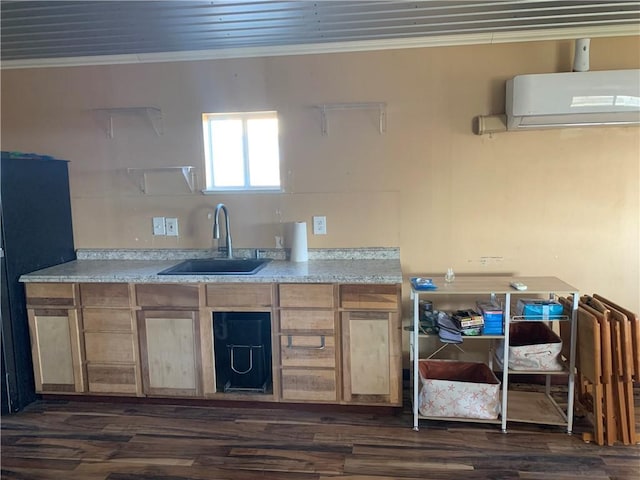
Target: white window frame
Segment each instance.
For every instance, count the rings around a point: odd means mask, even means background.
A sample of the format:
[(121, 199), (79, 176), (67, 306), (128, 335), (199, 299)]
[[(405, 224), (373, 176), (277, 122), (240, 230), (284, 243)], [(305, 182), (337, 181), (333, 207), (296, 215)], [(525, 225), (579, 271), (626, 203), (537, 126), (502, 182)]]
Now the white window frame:
[[(277, 111), (257, 111), (253, 112), (211, 113), (202, 113), (203, 131), (203, 139), (205, 166), (206, 188), (201, 192), (205, 194), (213, 194), (223, 192), (283, 192), (282, 175), (282, 160), (279, 152), (278, 156), (279, 166), (279, 186), (253, 186), (249, 184), (250, 176), (248, 149), (247, 121), (251, 119), (264, 118), (274, 118), (279, 121)], [(210, 120), (238, 120), (242, 120), (243, 146), (244, 185), (240, 186), (224, 187), (214, 186), (213, 171), (213, 160), (211, 150)]]

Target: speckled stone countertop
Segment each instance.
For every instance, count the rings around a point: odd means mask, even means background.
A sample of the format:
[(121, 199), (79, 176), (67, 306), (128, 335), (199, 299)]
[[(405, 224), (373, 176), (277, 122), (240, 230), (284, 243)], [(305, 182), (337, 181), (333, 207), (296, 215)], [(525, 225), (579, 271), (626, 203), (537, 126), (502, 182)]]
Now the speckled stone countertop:
[[(258, 283), (262, 282), (327, 283), (365, 283), (388, 284), (403, 283), (398, 248), (368, 248), (363, 249), (337, 249), (309, 250), (309, 261), (296, 263), (277, 258), (282, 253), (269, 250), (261, 250), (264, 257), (272, 259), (263, 269), (252, 275), (157, 275), (162, 271), (188, 258), (209, 258), (219, 256), (210, 250), (105, 250), (77, 251), (78, 260), (47, 268), (21, 276), (20, 282), (61, 282), (96, 283), (100, 282), (131, 283)], [(248, 249), (238, 252), (238, 256), (248, 258), (248, 252), (256, 252)]]

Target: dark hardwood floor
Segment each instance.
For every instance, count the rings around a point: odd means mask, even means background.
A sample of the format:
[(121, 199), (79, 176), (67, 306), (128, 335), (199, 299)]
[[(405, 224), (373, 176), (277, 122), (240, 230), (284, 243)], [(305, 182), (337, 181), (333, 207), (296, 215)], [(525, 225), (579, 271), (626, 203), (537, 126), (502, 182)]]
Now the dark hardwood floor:
[(560, 428), (511, 424), (508, 434), (501, 433), (498, 426), (455, 422), (421, 422), (420, 432), (412, 431), (408, 406), (401, 412), (342, 409), (337, 412), (327, 408), (312, 411), (293, 406), (274, 408), (261, 404), (258, 408), (175, 406), (134, 403), (101, 403), (50, 399), (37, 402), (14, 416), (2, 417), (1, 479), (82, 480), (172, 480), (211, 479), (245, 480), (264, 479), (282, 480), (447, 479), (640, 480), (640, 446), (621, 446), (601, 447), (583, 442), (580, 433), (587, 428), (578, 417), (574, 435), (568, 435)]

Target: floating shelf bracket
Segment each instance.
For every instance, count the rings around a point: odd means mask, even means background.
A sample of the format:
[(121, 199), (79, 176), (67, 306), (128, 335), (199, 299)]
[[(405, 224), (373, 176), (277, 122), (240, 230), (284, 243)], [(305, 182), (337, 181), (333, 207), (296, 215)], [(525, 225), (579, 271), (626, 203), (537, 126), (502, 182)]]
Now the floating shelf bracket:
[(121, 115), (134, 115), (143, 116), (149, 122), (158, 137), (163, 134), (163, 119), (161, 109), (156, 107), (120, 107), (118, 108), (97, 108), (92, 110), (102, 115), (103, 115), (106, 123), (106, 130), (108, 138), (114, 138), (114, 127), (113, 123), (114, 116)]
[(386, 132), (386, 103), (382, 102), (367, 102), (363, 103), (342, 103), (322, 104), (313, 106), (321, 111), (321, 123), (322, 135), (328, 135), (328, 128), (327, 111), (334, 110), (352, 110), (356, 109), (361, 110), (370, 109), (374, 109), (378, 110), (379, 116), (379, 132), (382, 133)]
[(127, 174), (133, 178), (142, 193), (147, 193), (147, 173), (172, 172), (181, 172), (191, 192), (195, 191), (195, 166), (173, 166), (171, 167), (143, 168), (127, 168)]

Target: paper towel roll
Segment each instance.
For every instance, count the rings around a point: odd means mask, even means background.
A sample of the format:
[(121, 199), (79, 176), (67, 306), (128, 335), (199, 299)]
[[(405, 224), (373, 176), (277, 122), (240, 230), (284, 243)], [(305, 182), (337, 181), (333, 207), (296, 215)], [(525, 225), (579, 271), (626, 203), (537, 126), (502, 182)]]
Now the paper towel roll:
[(304, 262), (308, 261), (307, 236), (307, 226), (306, 222), (294, 222), (292, 229), (292, 239), (290, 260), (293, 262)]

